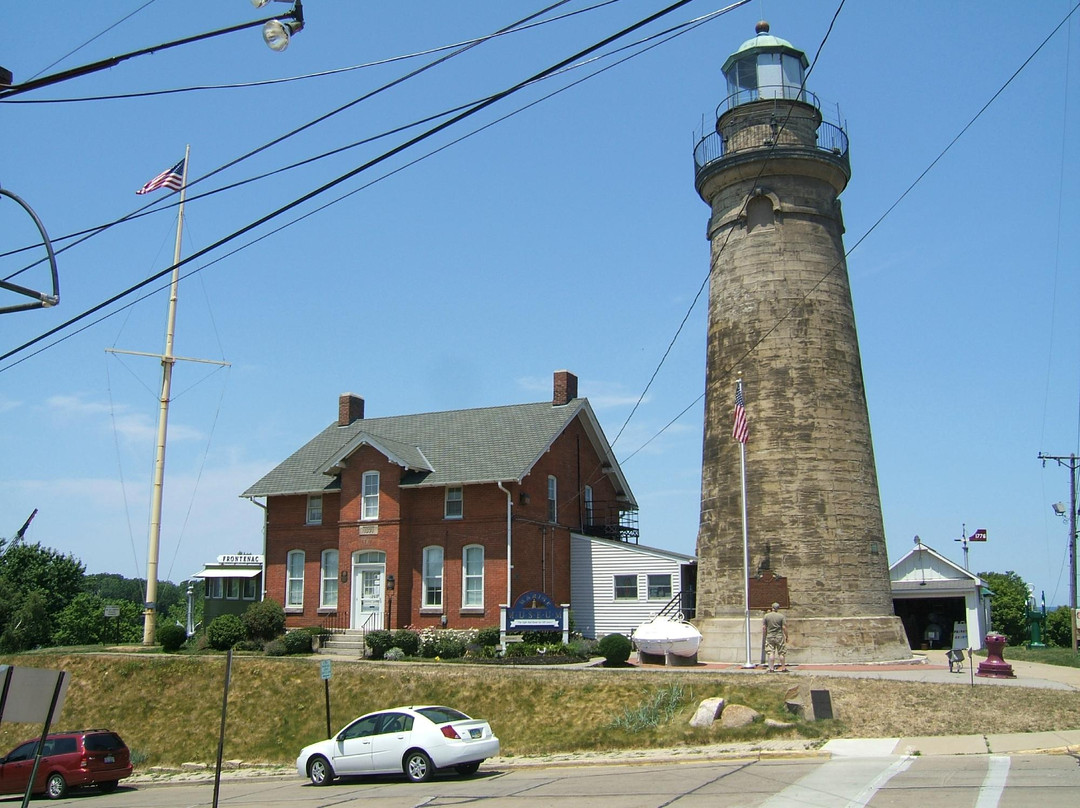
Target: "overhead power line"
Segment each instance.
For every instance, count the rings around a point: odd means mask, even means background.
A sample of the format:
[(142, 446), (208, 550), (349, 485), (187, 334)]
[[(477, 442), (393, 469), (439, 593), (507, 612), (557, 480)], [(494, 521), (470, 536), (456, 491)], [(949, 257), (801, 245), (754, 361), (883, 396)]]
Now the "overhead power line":
[[(44, 340), (169, 274), (176, 268), (184, 266), (310, 200), (440, 132), (453, 126), (549, 75), (689, 4), (692, 0), (678, 0), (668, 6), (544, 69), (437, 125), (286, 204), (153, 275), (21, 345), (0, 355), (0, 362), (11, 358)], [(8, 370), (19, 362), (0, 368), (0, 372)], [(740, 5), (750, 0), (741, 0)]]

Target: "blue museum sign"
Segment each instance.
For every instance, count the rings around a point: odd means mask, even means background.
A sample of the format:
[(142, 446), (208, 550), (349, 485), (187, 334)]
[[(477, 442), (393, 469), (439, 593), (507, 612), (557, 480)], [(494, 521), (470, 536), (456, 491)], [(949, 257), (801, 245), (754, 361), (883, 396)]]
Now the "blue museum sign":
[(531, 591), (523, 594), (517, 598), (513, 606), (507, 610), (507, 630), (561, 630), (563, 626), (563, 609), (557, 606), (547, 594), (537, 591)]

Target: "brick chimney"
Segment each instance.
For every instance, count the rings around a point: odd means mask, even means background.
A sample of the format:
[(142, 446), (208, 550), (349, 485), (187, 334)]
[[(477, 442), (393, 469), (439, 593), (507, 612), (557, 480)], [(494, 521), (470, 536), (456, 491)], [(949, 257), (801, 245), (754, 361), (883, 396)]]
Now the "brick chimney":
[(346, 426), (356, 421), (364, 418), (364, 399), (356, 394), (350, 393), (344, 393), (339, 398), (338, 426)]
[(578, 397), (578, 379), (574, 374), (566, 370), (559, 370), (554, 373), (553, 394), (553, 406), (562, 406), (567, 404), (572, 400)]

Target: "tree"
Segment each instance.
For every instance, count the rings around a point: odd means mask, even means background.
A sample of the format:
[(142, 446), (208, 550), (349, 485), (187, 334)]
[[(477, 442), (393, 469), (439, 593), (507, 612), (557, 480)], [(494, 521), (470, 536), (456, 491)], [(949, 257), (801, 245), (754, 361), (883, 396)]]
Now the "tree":
[[(132, 643), (140, 641), (143, 635), (143, 625), (142, 608), (126, 599), (111, 604), (96, 594), (82, 592), (54, 617), (51, 640), (53, 645), (83, 645), (105, 643)], [(119, 616), (106, 618), (103, 611), (106, 605), (117, 605), (120, 610)]]
[(1072, 631), (1072, 609), (1068, 606), (1061, 606), (1046, 614), (1045, 631), (1045, 640), (1048, 645), (1071, 648), (1073, 644)]
[(1028, 639), (1028, 621), (1027, 617), (1029, 592), (1027, 585), (1019, 575), (1011, 570), (1004, 573), (984, 572), (978, 573), (986, 582), (992, 593), (991, 608), (991, 630), (1006, 636), (1009, 645), (1023, 645)]
[(40, 545), (17, 541), (10, 543), (0, 542), (0, 650), (12, 652), (25, 650), (50, 643), (53, 618), (69, 604), (81, 590), (85, 569), (84, 565), (70, 554), (65, 555)]

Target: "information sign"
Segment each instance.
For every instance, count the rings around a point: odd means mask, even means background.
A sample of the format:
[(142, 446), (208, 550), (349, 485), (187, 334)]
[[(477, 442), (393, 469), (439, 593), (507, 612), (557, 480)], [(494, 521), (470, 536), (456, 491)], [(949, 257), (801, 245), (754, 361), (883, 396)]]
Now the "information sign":
[(331, 677), (331, 660), (322, 660), (320, 664), (320, 668), (321, 678), (324, 680), (329, 680)]

